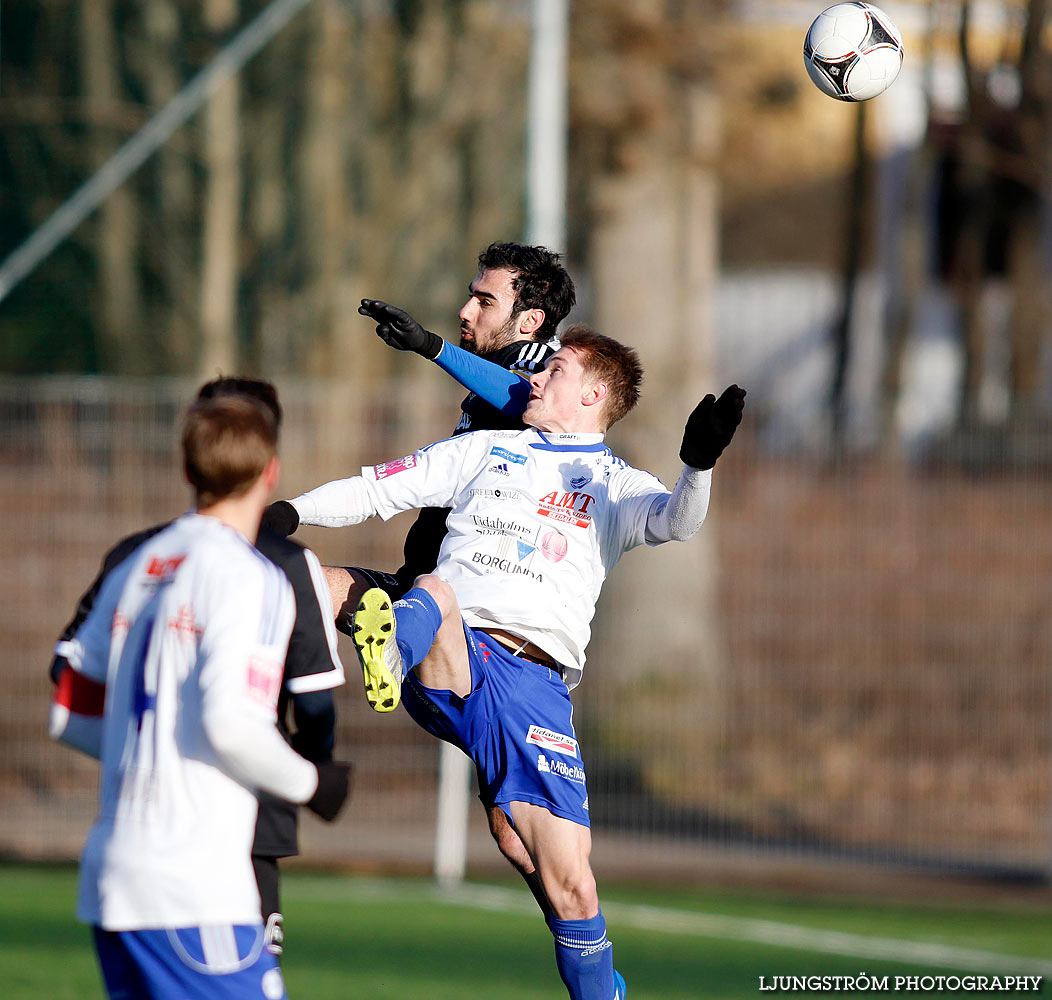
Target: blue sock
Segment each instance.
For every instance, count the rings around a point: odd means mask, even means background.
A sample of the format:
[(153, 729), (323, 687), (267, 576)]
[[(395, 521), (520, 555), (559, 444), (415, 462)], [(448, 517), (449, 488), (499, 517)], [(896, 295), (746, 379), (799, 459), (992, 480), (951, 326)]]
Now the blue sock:
[(607, 940), (605, 919), (600, 911), (595, 918), (583, 920), (563, 920), (553, 915), (548, 922), (555, 941), (556, 962), (562, 979), (572, 1000), (614, 1000), (614, 975), (611, 943)]
[(403, 667), (407, 671), (424, 660), (430, 650), (442, 620), (441, 612), (431, 595), (423, 588), (413, 588), (393, 604), (396, 627), (396, 644), (403, 660)]

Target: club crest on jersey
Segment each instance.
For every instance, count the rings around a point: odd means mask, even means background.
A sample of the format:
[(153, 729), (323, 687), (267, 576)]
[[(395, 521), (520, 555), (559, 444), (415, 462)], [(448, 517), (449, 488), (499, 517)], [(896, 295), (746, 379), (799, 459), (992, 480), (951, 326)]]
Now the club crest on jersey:
[(515, 453), (499, 446), (494, 446), (489, 453), (517, 465), (525, 464), (527, 460), (526, 456)]
[(418, 463), (415, 455), (409, 455), (397, 460), (385, 463), (381, 463), (373, 468), (374, 475), (377, 480), (380, 480), (412, 468)]
[(576, 758), (578, 757), (578, 744), (575, 739), (553, 731), (534, 725), (530, 725), (526, 739), (528, 743), (533, 743), (547, 750)]
[(553, 491), (540, 498), (537, 513), (553, 520), (584, 528), (591, 526), (592, 518), (587, 509), (595, 502), (595, 496), (577, 491), (569, 492)]
[(563, 465), (560, 469), (565, 479), (571, 490), (579, 491), (589, 484), (594, 478), (593, 470), (579, 460), (568, 466)]

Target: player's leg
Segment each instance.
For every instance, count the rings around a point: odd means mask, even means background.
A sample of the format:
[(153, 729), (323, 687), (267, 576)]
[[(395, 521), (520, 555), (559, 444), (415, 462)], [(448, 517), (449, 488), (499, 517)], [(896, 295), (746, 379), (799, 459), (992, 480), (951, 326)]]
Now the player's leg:
[(614, 972), (611, 945), (607, 937), (605, 920), (600, 909), (595, 880), (590, 867), (591, 836), (587, 827), (553, 814), (544, 807), (514, 800), (510, 805), (513, 820), (521, 840), (536, 866), (544, 892), (551, 904), (552, 912), (548, 922), (554, 938), (557, 966), (571, 1000), (613, 1000), (624, 996), (624, 980)]
[(265, 942), (269, 951), (276, 956), (280, 956), (283, 951), (284, 932), (283, 927), (283, 917), (280, 907), (280, 880), (277, 858), (253, 854), (251, 859), (261, 902), (261, 915), (265, 929)]
[(120, 935), (114, 932), (105, 931), (96, 925), (92, 928), (97, 957), (107, 993), (111, 1000), (150, 1000), (150, 995), (146, 984), (140, 974), (138, 967), (124, 945)]
[(353, 617), (363, 594), (370, 588), (379, 588), (384, 590), (396, 600), (406, 588), (400, 584), (396, 576), (383, 571), (356, 567), (323, 566), (323, 571), (329, 588), (335, 623), (338, 629), (348, 635), (353, 635)]
[(375, 711), (392, 712), (400, 698), (402, 681), (408, 669), (414, 669), (420, 682), (426, 687), (450, 691), (464, 698), (471, 691), (471, 676), (463, 621), (452, 589), (436, 575), (424, 575), (399, 601), (392, 601), (386, 591), (376, 588), (368, 589), (358, 602), (353, 621), (352, 635), (363, 671), (367, 699)]
[(541, 883), (540, 876), (521, 839), (509, 821), (503, 809), (498, 806), (486, 806), (490, 832), (502, 854), (520, 874), (530, 889), (547, 922), (551, 915), (551, 905)]
[[(419, 628), (426, 616), (429, 623), (434, 623), (436, 609), (441, 620), (424, 658), (413, 660), (413, 667), (420, 681), (425, 687), (451, 691), (460, 697), (465, 697), (471, 692), (472, 680), (463, 620), (457, 600), (451, 587), (440, 578), (432, 574), (426, 574), (416, 579), (413, 588), (396, 604), (398, 623), (404, 636), (409, 625)], [(424, 646), (422, 640), (412, 650), (411, 657), (418, 657)], [(429, 608), (422, 599), (425, 595), (432, 600)]]

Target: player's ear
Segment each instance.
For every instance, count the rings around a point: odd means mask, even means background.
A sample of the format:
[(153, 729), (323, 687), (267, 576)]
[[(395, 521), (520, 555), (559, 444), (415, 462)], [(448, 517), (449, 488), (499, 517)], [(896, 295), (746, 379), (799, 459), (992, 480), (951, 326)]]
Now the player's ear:
[(520, 333), (531, 335), (535, 334), (540, 330), (544, 323), (545, 319), (545, 313), (543, 309), (537, 308), (526, 310), (519, 314), (520, 319), (519, 326)]
[(582, 394), (582, 405), (587, 406), (591, 406), (601, 404), (607, 397), (609, 392), (607, 384), (601, 381), (597, 381), (587, 385)]
[(264, 468), (262, 475), (268, 494), (274, 491), (280, 478), (281, 465), (278, 456), (274, 455), (269, 460)]

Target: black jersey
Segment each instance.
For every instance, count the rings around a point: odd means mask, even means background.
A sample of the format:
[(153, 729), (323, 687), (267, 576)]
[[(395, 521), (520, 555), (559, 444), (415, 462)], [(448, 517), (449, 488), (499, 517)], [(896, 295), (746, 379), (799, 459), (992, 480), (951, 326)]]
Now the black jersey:
[[(278, 706), (278, 728), (299, 753), (313, 762), (332, 759), (336, 713), (331, 690), (344, 682), (344, 672), (336, 651), (336, 637), (322, 607), (331, 601), (315, 557), (299, 544), (262, 528), (255, 547), (286, 573), (296, 598), (296, 615), (288, 648)], [(262, 792), (252, 854), (269, 857), (297, 855), (297, 806)], [(150, 538), (168, 526), (165, 522), (122, 539), (105, 554), (98, 576), (80, 599), (75, 614), (62, 633), (51, 668), (53, 682), (67, 665), (63, 644), (72, 639), (91, 610), (106, 576)], [(295, 736), (290, 736), (289, 718), (290, 711), (296, 727)]]
[[(446, 519), (450, 508), (423, 508), (408, 531), (403, 548), (404, 564), (395, 574), (397, 582), (396, 597), (411, 587), (414, 579), (419, 575), (433, 571), (446, 530)], [(527, 378), (543, 367), (558, 345), (531, 341), (517, 341), (481, 357)], [(453, 432), (453, 436), (472, 431), (485, 429), (506, 430), (522, 429), (524, 425), (520, 416), (507, 416), (471, 391), (461, 403), (461, 417)]]

